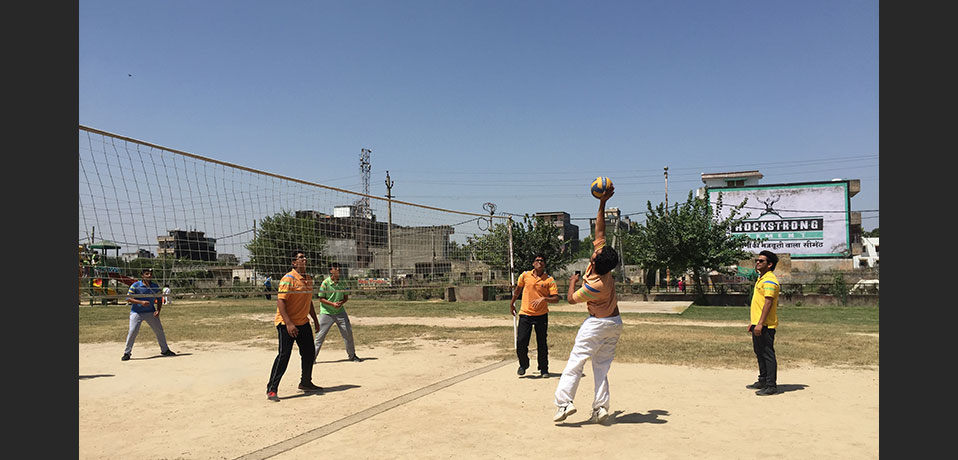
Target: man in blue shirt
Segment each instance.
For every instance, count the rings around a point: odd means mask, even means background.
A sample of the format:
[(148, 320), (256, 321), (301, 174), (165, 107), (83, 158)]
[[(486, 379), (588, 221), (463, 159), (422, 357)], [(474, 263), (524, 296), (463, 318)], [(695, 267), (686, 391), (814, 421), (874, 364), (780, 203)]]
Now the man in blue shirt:
[(128, 335), (122, 361), (126, 361), (130, 359), (134, 342), (137, 336), (142, 322), (146, 321), (153, 330), (156, 336), (163, 356), (174, 356), (175, 354), (168, 346), (159, 316), (163, 301), (159, 287), (152, 279), (153, 272), (151, 268), (147, 268), (142, 271), (141, 279), (131, 285), (128, 291), (126, 301), (131, 304), (130, 323)]

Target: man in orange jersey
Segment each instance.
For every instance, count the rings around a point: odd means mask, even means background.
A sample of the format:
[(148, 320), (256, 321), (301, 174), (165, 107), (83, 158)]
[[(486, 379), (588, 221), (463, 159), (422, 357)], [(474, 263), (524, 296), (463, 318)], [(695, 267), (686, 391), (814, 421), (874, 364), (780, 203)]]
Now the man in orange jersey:
[(528, 353), (528, 348), (533, 328), (535, 329), (537, 344), (537, 360), (540, 377), (549, 377), (549, 370), (547, 337), (548, 321), (548, 304), (559, 302), (557, 286), (554, 278), (545, 272), (546, 263), (545, 258), (541, 253), (534, 256), (533, 269), (520, 274), (510, 306), (512, 315), (516, 315), (515, 303), (521, 292), (522, 296), (521, 308), (519, 312), (516, 351), (519, 362), (518, 375), (524, 375), (530, 364)]
[(615, 193), (611, 184), (600, 200), (595, 228), (594, 250), (583, 278), (583, 285), (579, 290), (575, 288), (580, 276), (575, 274), (570, 278), (567, 298), (570, 304), (586, 303), (589, 314), (578, 330), (574, 345), (555, 392), (555, 403), (557, 409), (553, 422), (560, 422), (576, 412), (573, 401), (586, 361), (591, 359), (594, 381), (594, 394), (592, 420), (600, 424), (609, 418), (610, 400), (608, 374), (623, 326), (619, 313), (612, 270), (618, 265), (619, 257), (616, 251), (606, 244), (605, 203)]
[(279, 384), (287, 368), (294, 341), (298, 346), (302, 364), (302, 373), (298, 389), (308, 392), (319, 392), (323, 389), (313, 384), (311, 378), (314, 359), (313, 333), (308, 320), (311, 316), (318, 329), (319, 325), (312, 300), (313, 290), (313, 278), (306, 273), (307, 256), (303, 251), (296, 250), (292, 254), (292, 270), (281, 279), (278, 290), (277, 311), (274, 321), (277, 330), (279, 346), (277, 355), (274, 361), (267, 387), (267, 398), (272, 401), (279, 401), (277, 393)]

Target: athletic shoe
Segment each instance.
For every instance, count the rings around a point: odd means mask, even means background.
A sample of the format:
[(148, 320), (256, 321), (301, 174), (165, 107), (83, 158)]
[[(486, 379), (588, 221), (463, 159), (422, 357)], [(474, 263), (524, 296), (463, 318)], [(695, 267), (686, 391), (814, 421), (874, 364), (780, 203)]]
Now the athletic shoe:
[(363, 359), (357, 356), (353, 356), (352, 358), (349, 358), (349, 361), (356, 362), (362, 362), (363, 360)]
[(593, 410), (592, 415), (592, 420), (596, 422), (601, 424), (607, 420), (609, 416), (609, 411), (605, 408), (600, 406), (599, 408)]
[(121, 361), (126, 361), (130, 360), (132, 354), (126, 353), (121, 357)]
[(322, 388), (311, 383), (303, 383), (299, 384), (298, 389), (308, 392), (322, 392), (323, 390)]
[(773, 395), (777, 393), (777, 387), (772, 385), (768, 385), (770, 386), (766, 386), (762, 389), (756, 392), (756, 395), (762, 396)]
[(556, 422), (560, 422), (564, 420), (569, 416), (573, 414), (577, 411), (573, 404), (571, 402), (566, 405), (558, 407), (557, 411), (553, 419), (555, 423)]
[(548, 370), (544, 370), (546, 371), (540, 371), (540, 378), (548, 378), (550, 375)]
[(176, 356), (176, 353), (169, 349), (161, 353), (164, 356)]
[(525, 375), (526, 371), (527, 368), (525, 367), (520, 366), (517, 371), (517, 374), (521, 376), (524, 375)]
[(762, 381), (757, 381), (749, 385), (746, 385), (746, 388), (750, 389), (759, 390), (765, 388), (765, 383)]
[(278, 402), (280, 401), (276, 391), (269, 391), (267, 394), (267, 399), (271, 401)]

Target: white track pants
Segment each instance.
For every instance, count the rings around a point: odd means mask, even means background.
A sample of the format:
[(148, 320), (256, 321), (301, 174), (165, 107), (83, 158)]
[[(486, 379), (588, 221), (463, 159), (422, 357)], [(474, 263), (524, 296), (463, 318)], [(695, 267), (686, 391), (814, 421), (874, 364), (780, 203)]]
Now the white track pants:
[(586, 361), (592, 358), (592, 368), (595, 384), (595, 395), (592, 407), (596, 409), (600, 407), (609, 408), (609, 386), (607, 377), (615, 352), (615, 348), (623, 328), (623, 324), (620, 316), (605, 318), (597, 318), (590, 316), (581, 325), (576, 337), (574, 346), (571, 352), (566, 366), (559, 381), (555, 396), (555, 405), (563, 406), (573, 401)]

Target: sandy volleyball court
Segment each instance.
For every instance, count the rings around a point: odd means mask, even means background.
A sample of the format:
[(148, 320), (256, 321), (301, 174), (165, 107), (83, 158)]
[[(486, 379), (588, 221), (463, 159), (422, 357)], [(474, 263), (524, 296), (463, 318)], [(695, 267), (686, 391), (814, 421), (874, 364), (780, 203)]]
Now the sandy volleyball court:
[[(295, 352), (280, 388), (280, 403), (266, 401), (265, 386), (274, 351), (260, 347), (213, 343), (171, 343), (178, 357), (161, 357), (149, 332), (137, 341), (132, 360), (121, 363), (122, 344), (79, 344), (79, 459), (146, 459), (319, 458), (332, 455), (339, 459), (552, 458), (662, 458), (755, 459), (767, 457), (767, 446), (773, 446), (777, 459), (870, 459), (879, 457), (879, 370), (803, 368), (781, 370), (779, 382), (784, 394), (759, 398), (744, 386), (754, 380), (754, 371), (643, 364), (614, 363), (610, 373), (613, 417), (602, 426), (589, 422), (593, 385), (589, 364), (574, 402), (580, 411), (559, 425), (552, 423), (553, 395), (559, 378), (517, 377), (515, 360), (496, 360), (490, 347), (433, 341), (416, 342), (410, 346), (358, 350), (367, 360), (361, 363), (347, 362), (341, 349), (325, 350), (314, 370), (314, 381), (327, 390), (321, 395), (307, 395), (297, 390), (300, 363)], [(552, 357), (554, 371), (561, 371), (565, 357)]]

